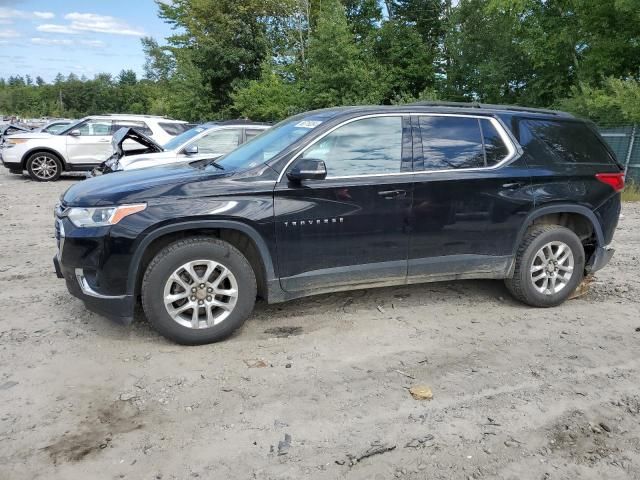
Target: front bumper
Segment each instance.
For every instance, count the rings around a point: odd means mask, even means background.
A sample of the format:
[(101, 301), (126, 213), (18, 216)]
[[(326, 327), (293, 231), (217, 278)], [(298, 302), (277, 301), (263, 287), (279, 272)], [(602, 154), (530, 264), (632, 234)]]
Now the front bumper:
[(127, 325), (132, 323), (135, 304), (133, 296), (129, 295), (111, 296), (100, 294), (93, 289), (85, 277), (82, 269), (77, 269), (73, 272), (62, 267), (57, 256), (55, 256), (53, 262), (57, 277), (64, 279), (68, 290), (70, 294), (83, 301), (86, 307), (90, 310), (123, 325)]
[[(96, 255), (86, 255), (88, 242), (92, 247), (101, 244), (101, 237), (92, 238), (89, 243), (87, 238), (69, 236), (69, 232), (66, 233), (62, 218), (56, 218), (56, 237), (58, 245), (58, 252), (53, 259), (54, 268), (58, 278), (64, 279), (68, 290), (72, 295), (83, 301), (88, 309), (113, 320), (122, 325), (129, 325), (133, 320), (133, 315), (135, 304), (135, 299), (133, 295), (107, 293), (100, 281), (100, 272), (95, 262)], [(67, 231), (69, 226), (67, 222)]]
[(590, 263), (586, 269), (589, 273), (593, 273), (603, 268), (608, 264), (615, 252), (615, 249), (608, 245), (601, 247), (597, 247), (593, 255)]

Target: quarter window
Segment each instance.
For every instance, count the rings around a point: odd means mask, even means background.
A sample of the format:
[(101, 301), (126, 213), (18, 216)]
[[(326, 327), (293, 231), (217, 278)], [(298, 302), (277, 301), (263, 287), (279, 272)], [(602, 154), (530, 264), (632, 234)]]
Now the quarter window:
[(265, 130), (259, 129), (261, 130), (255, 129), (245, 129), (245, 141), (247, 141), (247, 142), (257, 136)]
[(480, 168), (496, 165), (508, 156), (508, 150), (498, 131), (490, 120), (476, 118), (437, 116), (420, 116), (419, 121), (421, 133), (423, 152), (424, 170)]
[(358, 176), (363, 175), (391, 173), (400, 172), (402, 152), (402, 118), (398, 116), (388, 116), (363, 119), (352, 122), (338, 128), (305, 151), (302, 158), (324, 160), (328, 177)]
[(518, 122), (520, 144), (528, 155), (528, 162), (533, 165), (544, 164), (544, 159), (551, 155), (556, 161), (564, 163), (593, 164), (613, 164), (614, 160), (604, 145), (597, 136), (585, 123), (574, 121), (523, 119)]
[(148, 136), (152, 136), (153, 132), (150, 128), (146, 123), (141, 121), (136, 121), (118, 120), (114, 122), (113, 132), (115, 132), (121, 128), (134, 128), (141, 133)]

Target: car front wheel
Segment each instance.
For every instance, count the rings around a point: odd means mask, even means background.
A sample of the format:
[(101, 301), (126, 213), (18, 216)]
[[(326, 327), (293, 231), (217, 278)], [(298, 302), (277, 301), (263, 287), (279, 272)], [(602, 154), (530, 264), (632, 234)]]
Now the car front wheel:
[(41, 182), (54, 181), (58, 180), (62, 172), (62, 163), (55, 155), (45, 152), (38, 152), (29, 157), (26, 163), (27, 171), (32, 179)]
[(147, 318), (157, 331), (167, 338), (181, 344), (192, 345), (212, 343), (226, 338), (242, 325), (253, 309), (256, 297), (256, 281), (253, 269), (242, 253), (230, 244), (214, 238), (195, 237), (175, 242), (161, 250), (151, 262), (145, 273), (142, 285), (142, 303)]
[(529, 305), (537, 307), (551, 307), (563, 303), (574, 291), (583, 279), (585, 260), (584, 249), (580, 240), (574, 232), (567, 228), (557, 225), (541, 225), (530, 228), (523, 239), (516, 256), (516, 263), (513, 277), (506, 280), (506, 286), (514, 297)]

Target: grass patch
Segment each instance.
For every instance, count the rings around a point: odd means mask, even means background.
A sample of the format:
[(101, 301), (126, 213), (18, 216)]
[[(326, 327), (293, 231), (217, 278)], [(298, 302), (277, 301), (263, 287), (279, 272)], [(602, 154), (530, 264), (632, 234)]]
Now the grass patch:
[(640, 201), (640, 187), (637, 183), (631, 182), (626, 185), (626, 186), (622, 193), (622, 200), (630, 202), (636, 202)]

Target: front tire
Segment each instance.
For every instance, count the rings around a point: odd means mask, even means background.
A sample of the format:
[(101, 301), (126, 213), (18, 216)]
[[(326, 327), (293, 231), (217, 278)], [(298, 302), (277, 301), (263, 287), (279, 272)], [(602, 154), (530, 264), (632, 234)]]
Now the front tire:
[(257, 292), (255, 274), (248, 260), (232, 245), (219, 239), (204, 237), (194, 237), (172, 243), (157, 254), (146, 270), (142, 284), (142, 302), (145, 313), (152, 326), (163, 336), (180, 344), (189, 345), (207, 344), (225, 339), (241, 326), (253, 310)]
[(552, 307), (560, 304), (567, 300), (581, 282), (584, 274), (585, 258), (584, 249), (580, 240), (574, 232), (567, 228), (557, 225), (541, 225), (530, 228), (524, 237), (516, 255), (516, 263), (513, 277), (505, 280), (507, 288), (514, 297), (522, 302), (535, 307)]
[(36, 181), (42, 182), (55, 181), (59, 179), (63, 168), (62, 163), (56, 155), (46, 152), (38, 152), (33, 154), (27, 159), (26, 168), (31, 178)]

